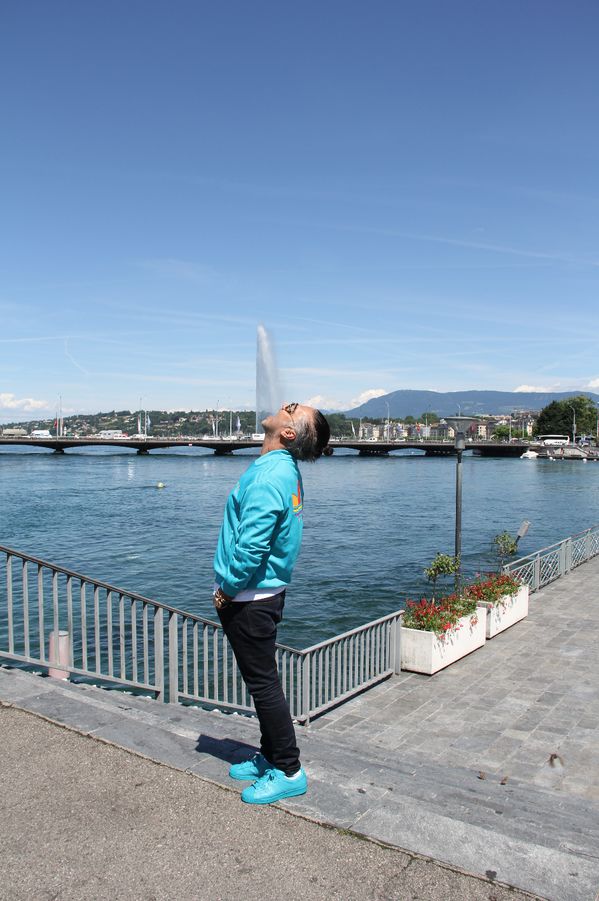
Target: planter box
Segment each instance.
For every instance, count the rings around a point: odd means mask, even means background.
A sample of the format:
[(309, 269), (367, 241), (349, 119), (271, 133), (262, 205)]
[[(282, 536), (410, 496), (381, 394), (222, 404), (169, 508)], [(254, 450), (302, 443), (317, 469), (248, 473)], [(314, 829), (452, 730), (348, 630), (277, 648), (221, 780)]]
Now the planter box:
[(497, 605), (489, 603), (478, 605), (482, 612), (486, 608), (486, 638), (489, 639), (508, 628), (528, 615), (529, 585), (522, 585), (515, 595), (505, 595)]
[(461, 628), (448, 631), (442, 641), (434, 632), (410, 629), (401, 626), (401, 669), (431, 675), (485, 644), (486, 619), (481, 609), (476, 625), (471, 624), (472, 615), (461, 618), (458, 622)]

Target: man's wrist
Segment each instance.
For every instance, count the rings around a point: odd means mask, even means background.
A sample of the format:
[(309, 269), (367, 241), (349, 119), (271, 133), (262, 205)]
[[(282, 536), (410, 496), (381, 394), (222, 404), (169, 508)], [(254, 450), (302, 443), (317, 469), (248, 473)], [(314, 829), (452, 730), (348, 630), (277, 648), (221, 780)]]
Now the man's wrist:
[(218, 611), (224, 610), (224, 609), (229, 607), (233, 599), (233, 597), (227, 594), (223, 591), (221, 587), (218, 587), (213, 594), (213, 601), (215, 609)]

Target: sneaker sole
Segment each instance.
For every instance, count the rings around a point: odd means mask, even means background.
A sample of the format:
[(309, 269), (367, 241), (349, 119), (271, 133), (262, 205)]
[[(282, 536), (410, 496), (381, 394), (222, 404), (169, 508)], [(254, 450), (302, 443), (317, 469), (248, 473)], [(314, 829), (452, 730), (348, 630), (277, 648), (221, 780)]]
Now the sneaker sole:
[(265, 805), (274, 803), (285, 798), (300, 796), (307, 793), (307, 786), (299, 790), (290, 790), (279, 794), (275, 797), (253, 800), (247, 800), (242, 797), (241, 799), (244, 803), (251, 804)]

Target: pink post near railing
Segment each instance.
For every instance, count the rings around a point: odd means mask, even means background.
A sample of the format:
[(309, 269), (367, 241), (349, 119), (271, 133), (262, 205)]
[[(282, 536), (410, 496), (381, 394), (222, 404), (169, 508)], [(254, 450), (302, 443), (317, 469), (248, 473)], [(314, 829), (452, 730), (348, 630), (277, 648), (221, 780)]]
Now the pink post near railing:
[(53, 631), (49, 635), (49, 645), (48, 658), (50, 665), (48, 671), (48, 675), (53, 678), (65, 680), (69, 678), (68, 668), (69, 664), (69, 635), (68, 631)]

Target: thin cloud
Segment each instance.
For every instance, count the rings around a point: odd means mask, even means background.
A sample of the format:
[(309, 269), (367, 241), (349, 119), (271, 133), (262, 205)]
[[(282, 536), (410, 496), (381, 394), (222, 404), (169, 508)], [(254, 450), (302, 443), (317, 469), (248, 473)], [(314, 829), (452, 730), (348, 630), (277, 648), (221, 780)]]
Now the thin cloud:
[(560, 390), (559, 382), (558, 384), (541, 386), (524, 384), (512, 389), (517, 393), (548, 393)]
[(124, 319), (141, 318), (145, 323), (154, 322), (186, 327), (200, 325), (204, 322), (218, 322), (226, 324), (235, 324), (252, 327), (255, 331), (257, 321), (255, 317), (240, 316), (204, 313), (177, 309), (170, 309), (165, 313), (160, 313), (153, 311), (142, 305), (129, 305), (125, 306), (121, 303), (106, 301), (104, 306), (111, 309), (114, 318)]
[(0, 338), (0, 343), (5, 344), (38, 343), (66, 340), (64, 335), (53, 335), (51, 336), (34, 336), (22, 337)]
[(246, 386), (248, 379), (223, 379), (220, 375), (207, 378), (203, 378), (179, 376), (174, 376), (163, 374), (153, 374), (119, 371), (105, 371), (93, 373), (93, 375), (105, 379), (114, 379), (145, 382), (188, 385), (191, 386), (212, 386), (216, 389), (220, 386)]
[(14, 393), (8, 392), (2, 392), (0, 395), (0, 410), (6, 411), (13, 410), (24, 412), (34, 412), (34, 411), (47, 408), (48, 405), (46, 400), (39, 400), (31, 397), (23, 398), (18, 398)]
[(313, 375), (321, 377), (325, 376), (359, 378), (357, 377), (371, 378), (374, 376), (387, 379), (390, 374), (399, 374), (405, 372), (405, 367), (397, 367), (381, 369), (365, 369), (361, 370), (352, 368), (348, 369), (336, 368), (314, 367), (289, 367), (282, 370), (284, 374)]
[(77, 369), (81, 371), (84, 375), (89, 376), (91, 373), (78, 363), (71, 354), (69, 350), (68, 343), (69, 339), (65, 337), (64, 344), (64, 353), (67, 358)]
[(172, 277), (202, 285), (212, 285), (216, 282), (230, 282), (230, 279), (224, 276), (215, 269), (205, 264), (174, 258), (158, 258), (156, 259), (142, 260), (137, 263), (138, 266), (164, 276)]
[(599, 269), (599, 260), (593, 259), (586, 259), (559, 252), (536, 251), (512, 246), (457, 238), (447, 236), (412, 232), (371, 226), (347, 225), (320, 222), (311, 224), (326, 229), (352, 233), (379, 235), (387, 237), (394, 237), (423, 242), (440, 244), (522, 257), (526, 258), (588, 266)]
[(513, 390), (518, 393), (525, 392), (529, 392), (533, 393), (540, 392), (544, 393), (578, 391), (591, 391), (599, 388), (599, 378), (593, 379), (589, 381), (585, 381), (568, 377), (541, 386), (537, 385), (525, 384), (520, 385)]
[(343, 403), (337, 399), (319, 394), (302, 401), (302, 404), (324, 410), (333, 411), (346, 409), (346, 407)]
[(480, 250), (544, 260), (569, 263), (579, 265), (588, 265), (596, 268), (599, 267), (599, 260), (587, 260), (559, 253), (528, 250), (515, 247), (490, 243), (450, 238), (445, 236), (429, 235), (405, 232), (397, 235), (411, 239), (434, 243), (439, 243), (471, 249)]
[(389, 393), (386, 389), (380, 388), (374, 388), (372, 389), (368, 389), (360, 393), (357, 397), (353, 398), (350, 402), (351, 407), (356, 407), (372, 399), (385, 395)]

